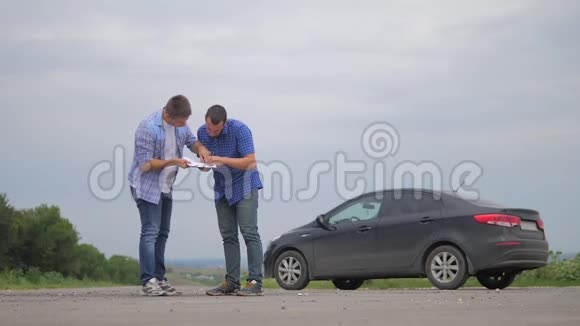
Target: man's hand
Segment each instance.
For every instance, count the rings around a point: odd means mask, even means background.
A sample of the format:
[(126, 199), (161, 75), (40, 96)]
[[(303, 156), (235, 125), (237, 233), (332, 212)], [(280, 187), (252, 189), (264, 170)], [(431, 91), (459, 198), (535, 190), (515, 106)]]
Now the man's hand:
[(226, 165), (227, 158), (222, 157), (218, 156), (210, 156), (207, 161), (206, 163), (211, 165), (215, 165), (214, 164), (219, 167), (222, 166)]
[(185, 159), (175, 159), (171, 161), (173, 161), (173, 164), (177, 165), (182, 168), (188, 168), (188, 165), (189, 161)]
[(204, 147), (200, 141), (196, 141), (191, 147), (191, 151), (199, 156), (202, 162), (207, 163), (207, 161), (211, 155), (211, 153), (205, 146)]
[(208, 149), (203, 146), (200, 146), (198, 154), (202, 162), (207, 163), (208, 159), (211, 157), (211, 153)]

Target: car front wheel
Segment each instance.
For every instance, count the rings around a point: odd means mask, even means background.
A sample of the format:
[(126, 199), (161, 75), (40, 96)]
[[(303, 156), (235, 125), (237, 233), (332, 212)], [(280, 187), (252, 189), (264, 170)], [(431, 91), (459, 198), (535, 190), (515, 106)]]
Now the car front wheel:
[(300, 290), (305, 288), (309, 283), (308, 269), (306, 261), (302, 254), (296, 251), (286, 251), (277, 258), (274, 267), (274, 273), (276, 280), (280, 287), (287, 290)]
[(517, 273), (509, 272), (479, 272), (476, 276), (480, 284), (485, 287), (489, 289), (503, 289), (511, 285), (514, 281), (516, 277)]
[(337, 289), (344, 290), (355, 290), (359, 288), (364, 282), (364, 280), (358, 279), (339, 279), (337, 280), (333, 280), (332, 282), (335, 286)]
[(440, 289), (447, 290), (454, 290), (464, 285), (469, 275), (468, 273), (466, 260), (462, 252), (458, 249), (452, 246), (444, 245), (433, 249), (426, 260), (425, 267), (425, 272), (432, 285)]

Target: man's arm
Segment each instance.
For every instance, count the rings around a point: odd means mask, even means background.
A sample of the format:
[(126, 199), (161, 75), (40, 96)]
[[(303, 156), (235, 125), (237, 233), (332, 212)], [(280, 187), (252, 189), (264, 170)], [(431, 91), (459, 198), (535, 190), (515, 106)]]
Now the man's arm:
[(233, 158), (214, 156), (210, 156), (207, 162), (209, 164), (223, 165), (234, 168), (244, 170), (251, 170), (256, 169), (257, 165), (256, 159), (254, 153), (253, 153), (241, 158)]
[(191, 151), (199, 156), (202, 162), (207, 162), (207, 160), (211, 154), (211, 153), (193, 134), (190, 128), (188, 127), (187, 126), (186, 135), (186, 145)]
[(197, 141), (192, 144), (190, 148), (193, 153), (198, 154), (202, 162), (207, 162), (211, 155), (211, 152), (199, 141)]
[(211, 156), (210, 157), (207, 163), (211, 164), (224, 165), (234, 168), (245, 170), (252, 170), (257, 168), (256, 160), (252, 134), (250, 130), (247, 126), (243, 125), (238, 131), (236, 135), (237, 140), (238, 150), (242, 157), (240, 158), (235, 158)]
[(177, 165), (183, 168), (187, 167), (187, 161), (179, 159), (171, 160), (162, 160), (154, 158), (155, 137), (151, 131), (146, 127), (142, 126), (136, 132), (135, 146), (136, 156), (142, 172), (146, 172), (154, 170), (159, 170), (170, 165)]
[(184, 159), (160, 160), (162, 159), (151, 159), (151, 160), (142, 165), (141, 166), (141, 171), (143, 172), (147, 172), (156, 170), (160, 170), (168, 166), (175, 165), (177, 165), (182, 168), (187, 168), (188, 166), (188, 161)]

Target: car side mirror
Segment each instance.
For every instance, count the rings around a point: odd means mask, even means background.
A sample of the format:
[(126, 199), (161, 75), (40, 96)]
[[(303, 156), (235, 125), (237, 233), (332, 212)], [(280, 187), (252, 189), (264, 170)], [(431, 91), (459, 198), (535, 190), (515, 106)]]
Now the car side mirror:
[(322, 228), (329, 231), (332, 231), (336, 229), (335, 227), (331, 226), (326, 222), (324, 214), (320, 214), (322, 215), (318, 215), (316, 219), (317, 224)]

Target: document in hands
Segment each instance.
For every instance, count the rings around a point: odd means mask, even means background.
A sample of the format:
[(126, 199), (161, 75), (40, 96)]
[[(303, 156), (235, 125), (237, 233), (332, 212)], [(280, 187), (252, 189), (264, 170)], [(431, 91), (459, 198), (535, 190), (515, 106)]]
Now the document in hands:
[(183, 158), (188, 161), (188, 165), (189, 167), (206, 168), (217, 168), (217, 166), (215, 164), (211, 165), (206, 163), (195, 161), (192, 160), (192, 159), (185, 157)]

